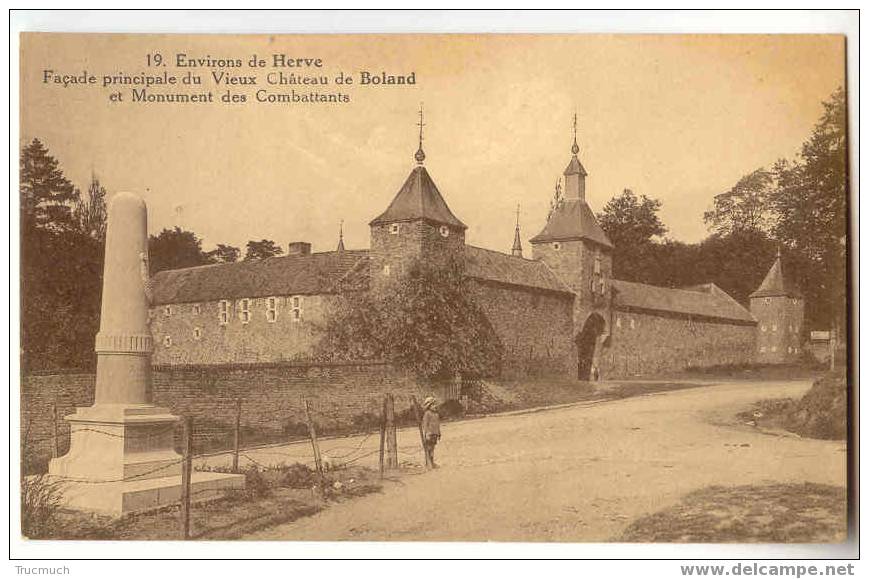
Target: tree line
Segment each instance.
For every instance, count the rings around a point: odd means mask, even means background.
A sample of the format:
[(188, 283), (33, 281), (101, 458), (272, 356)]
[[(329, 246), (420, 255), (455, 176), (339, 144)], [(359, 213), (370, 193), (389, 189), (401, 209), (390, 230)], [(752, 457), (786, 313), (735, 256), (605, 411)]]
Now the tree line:
[(711, 235), (698, 243), (688, 244), (667, 238), (667, 228), (657, 215), (662, 206), (659, 200), (627, 190), (610, 200), (598, 215), (599, 222), (614, 243), (613, 264), (615, 278), (671, 287), (684, 287), (712, 281), (744, 305), (763, 279), (779, 250), (787, 273), (805, 296), (807, 329), (843, 328), (846, 318), (847, 258), (847, 122), (845, 92), (839, 87), (824, 104), (824, 112), (794, 160), (779, 160), (770, 168), (761, 167), (745, 175), (728, 190), (714, 197), (712, 206), (703, 216)]

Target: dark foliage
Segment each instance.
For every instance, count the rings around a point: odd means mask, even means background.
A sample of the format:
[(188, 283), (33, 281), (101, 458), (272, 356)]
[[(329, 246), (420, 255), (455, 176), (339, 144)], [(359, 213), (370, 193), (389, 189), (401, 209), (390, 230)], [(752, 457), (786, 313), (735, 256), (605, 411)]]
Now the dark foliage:
[(461, 260), (449, 255), (417, 262), (410, 266), (408, 274), (394, 281), (387, 287), (368, 292), (345, 292), (328, 322), (319, 349), (320, 357), (352, 360), (379, 359), (388, 361), (429, 379), (440, 380), (451, 379), (455, 376), (474, 377), (495, 375), (499, 372), (504, 348), (487, 318), (472, 298), (468, 290)]
[(164, 229), (157, 235), (149, 236), (150, 273), (152, 275), (161, 271), (209, 264), (215, 262), (202, 248), (202, 241), (194, 232), (183, 230), (177, 226), (172, 229)]
[(252, 241), (247, 242), (245, 260), (260, 259), (281, 255), (283, 251), (281, 247), (277, 245), (274, 241), (264, 239), (259, 241)]

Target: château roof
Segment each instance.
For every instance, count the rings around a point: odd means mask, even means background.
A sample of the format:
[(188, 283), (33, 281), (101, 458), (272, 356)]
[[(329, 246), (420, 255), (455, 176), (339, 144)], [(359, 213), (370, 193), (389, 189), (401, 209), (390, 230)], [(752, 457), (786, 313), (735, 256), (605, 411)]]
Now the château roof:
[(332, 293), (336, 290), (336, 285), (367, 261), (367, 251), (346, 250), (338, 252), (325, 252), (306, 255), (279, 256), (263, 259), (210, 265), (158, 272), (151, 278), (152, 304), (189, 303), (245, 298)]
[(544, 228), (538, 235), (531, 239), (532, 243), (586, 239), (612, 249), (613, 244), (598, 223), (589, 205), (582, 199), (562, 200), (557, 208), (556, 207)]
[(644, 311), (671, 313), (680, 315), (707, 318), (739, 323), (756, 323), (755, 319), (748, 310), (714, 284), (705, 284), (687, 289), (675, 289), (613, 279), (612, 284), (614, 291), (613, 306), (617, 309), (634, 309)]
[(470, 277), (478, 280), (555, 292), (573, 294), (572, 290), (564, 284), (546, 264), (541, 261), (526, 259), (487, 249), (466, 245), (465, 252), (467, 260), (466, 265), (466, 273)]
[(769, 297), (777, 297), (781, 296), (790, 297), (802, 297), (801, 293), (784, 275), (780, 256), (779, 254), (758, 289), (750, 295), (750, 298)]
[(466, 229), (465, 225), (452, 213), (424, 166), (419, 166), (414, 168), (397, 194), (386, 210), (380, 215), (371, 221), (371, 225), (402, 221), (408, 221), (420, 219), (440, 224)]

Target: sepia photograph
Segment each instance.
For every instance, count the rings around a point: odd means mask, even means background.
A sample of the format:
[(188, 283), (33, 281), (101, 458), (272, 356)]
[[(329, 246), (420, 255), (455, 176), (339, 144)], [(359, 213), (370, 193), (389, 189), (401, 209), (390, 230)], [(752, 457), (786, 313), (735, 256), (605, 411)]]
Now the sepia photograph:
[(33, 32), (17, 35), (17, 141), (10, 150), (19, 188), (12, 252), (18, 271), (12, 397), (12, 533), (26, 543), (105, 542), (104, 555), (130, 541), (479, 543), (856, 546), (856, 341), (853, 206), (854, 78), (848, 78), (845, 34), (398, 33), (386, 34)]

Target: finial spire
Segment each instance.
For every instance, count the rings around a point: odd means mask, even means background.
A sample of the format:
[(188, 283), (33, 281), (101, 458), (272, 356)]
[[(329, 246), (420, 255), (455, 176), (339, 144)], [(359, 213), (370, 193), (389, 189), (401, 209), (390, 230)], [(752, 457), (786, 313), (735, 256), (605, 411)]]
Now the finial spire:
[(338, 252), (344, 251), (343, 230), (343, 219), (341, 219), (339, 223), (339, 240), (337, 250)]
[(573, 144), (571, 148), (573, 155), (577, 155), (579, 152), (579, 148), (577, 140), (577, 116), (576, 111), (573, 116)]
[(417, 152), (415, 154), (415, 159), (419, 165), (422, 165), (425, 159), (425, 155), (422, 144), (423, 142), (423, 127), (425, 126), (423, 120), (423, 104), (421, 101), (419, 112), (419, 120), (417, 124), (419, 127), (419, 143)]
[(520, 204), (517, 203), (516, 214), (516, 222), (513, 246), (512, 247), (512, 255), (518, 257), (523, 257), (523, 251), (521, 243), (520, 228)]

